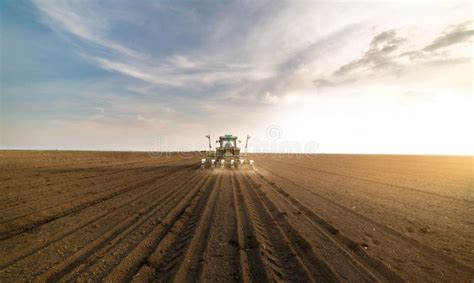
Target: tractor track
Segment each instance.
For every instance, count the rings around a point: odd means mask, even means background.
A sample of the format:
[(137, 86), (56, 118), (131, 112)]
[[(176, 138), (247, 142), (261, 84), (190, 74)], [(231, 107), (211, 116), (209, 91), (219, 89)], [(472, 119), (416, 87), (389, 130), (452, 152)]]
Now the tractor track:
[(315, 254), (311, 246), (307, 241), (287, 220), (284, 212), (280, 211), (276, 206), (252, 179), (248, 178), (243, 178), (243, 179), (249, 189), (255, 194), (256, 198), (260, 203), (260, 205), (276, 227), (280, 231), (281, 237), (281, 241), (289, 243), (289, 248), (293, 253), (296, 259), (302, 267), (307, 278), (300, 278), (303, 279), (314, 281), (337, 282), (338, 280), (333, 270)]
[(192, 237), (189, 242), (188, 247), (184, 253), (181, 261), (177, 265), (175, 273), (164, 274), (154, 273), (154, 277), (166, 279), (169, 278), (181, 282), (188, 282), (199, 278), (204, 260), (203, 261), (203, 256), (208, 244), (207, 240), (210, 233), (213, 221), (216, 217), (218, 200), (221, 191), (219, 187), (221, 183), (221, 176), (217, 176), (207, 205), (203, 212)]
[[(320, 190), (312, 184), (336, 179), (317, 172), (312, 176), (309, 170), (335, 171), (341, 163), (318, 167), (318, 162), (278, 159), (279, 164), (265, 158), (253, 169), (200, 169), (198, 158), (186, 159), (180, 157), (151, 159), (143, 153), (120, 165), (113, 153), (88, 153), (86, 160), (80, 158), (83, 153), (67, 153), (79, 160), (75, 164), (67, 161), (63, 167), (56, 151), (53, 165), (38, 167), (39, 162), (28, 171), (25, 157), (18, 167), (25, 179), (17, 182), (18, 194), (14, 188), (13, 169), (4, 176), (0, 170), (0, 180), (11, 182), (0, 188), (8, 193), (8, 199), (0, 200), (0, 213), (7, 215), (0, 219), (0, 282), (32, 281), (41, 282), (103, 281), (108, 282), (205, 282), (209, 281), (232, 282), (348, 282), (454, 281), (467, 283), (473, 279), (474, 263), (461, 255), (446, 253), (427, 244), (415, 233), (407, 235), (381, 217), (363, 210), (353, 209), (348, 199), (365, 200), (369, 208), (385, 204), (384, 195), (371, 198), (363, 194), (367, 182), (349, 177), (341, 181), (343, 186), (362, 186), (339, 198), (347, 188), (332, 194), (330, 184)], [(416, 191), (400, 189), (405, 194), (414, 194), (415, 199), (421, 196), (442, 203), (427, 210), (415, 208), (409, 211), (411, 219), (421, 222), (427, 219), (422, 213), (446, 213), (443, 219), (463, 234), (453, 240), (467, 238), (474, 226), (474, 222), (467, 220), (457, 225), (455, 221), (463, 212), (455, 201), (429, 194), (420, 194)], [(452, 243), (473, 251), (474, 241)], [(376, 176), (378, 168), (364, 167), (366, 174)], [(448, 212), (435, 210), (452, 204), (454, 208)], [(413, 161), (417, 174), (423, 173), (423, 168)], [(94, 156), (106, 166), (94, 166)], [(366, 166), (373, 157), (360, 157)], [(351, 172), (349, 163), (344, 165), (342, 172)], [(403, 205), (413, 200), (407, 198), (400, 201)], [(295, 166), (284, 172), (291, 163)], [(36, 173), (44, 178), (35, 179)], [(396, 173), (396, 163), (391, 169)], [(459, 227), (467, 229), (464, 233)]]
[[(356, 270), (363, 273), (357, 281), (366, 281), (368, 282), (379, 281), (402, 282), (403, 280), (392, 270), (382, 262), (366, 253), (361, 245), (341, 233), (338, 229), (306, 207), (274, 183), (269, 181), (264, 177), (256, 172), (256, 176), (261, 179), (256, 181), (256, 186), (260, 186), (258, 181), (263, 180), (263, 186), (267, 186), (273, 191), (277, 193), (278, 197), (285, 202), (286, 211), (291, 211), (297, 215), (303, 215), (315, 229), (312, 230), (314, 234), (319, 234), (323, 243), (330, 242), (331, 249), (327, 252), (332, 257), (337, 258), (336, 262), (344, 258), (352, 258), (355, 265)], [(351, 274), (351, 278), (357, 278), (358, 274)], [(327, 258), (326, 261), (330, 262), (332, 258)], [(336, 254), (333, 248), (338, 249)]]
[[(268, 174), (279, 176), (278, 177), (318, 198), (321, 203), (331, 207), (335, 211), (343, 212), (352, 218), (355, 223), (360, 222), (360, 227), (367, 227), (365, 226), (375, 227), (384, 234), (383, 239), (391, 239), (401, 251), (401, 246), (406, 246), (407, 248), (402, 250), (408, 251), (412, 254), (416, 254), (417, 258), (422, 257), (429, 260), (437, 266), (443, 266), (447, 272), (451, 272), (453, 276), (460, 270), (465, 274), (474, 274), (474, 268), (455, 260), (449, 256), (397, 231), (384, 224), (378, 222), (338, 203), (312, 190), (298, 184), (274, 172)], [(294, 204), (299, 203), (298, 206), (312, 216), (313, 220), (321, 225), (327, 230), (331, 232), (335, 228), (330, 226), (329, 222), (305, 209), (302, 205), (282, 189), (277, 187), (274, 182), (270, 181), (265, 177), (257, 172), (258, 176), (266, 181), (274, 188), (278, 188), (279, 193), (287, 198)], [(424, 266), (420, 268), (419, 272), (423, 272), (433, 274), (436, 270), (434, 267)], [(441, 278), (445, 276), (444, 272), (437, 271)], [(350, 240), (341, 239), (351, 247)], [(339, 230), (335, 229), (333, 233), (340, 234)], [(370, 265), (377, 265), (380, 263), (374, 262)], [(463, 279), (469, 280), (469, 276)]]
[[(277, 281), (282, 280), (293, 280), (295, 281), (308, 280), (309, 276), (295, 254), (290, 247), (288, 242), (275, 224), (271, 216), (265, 208), (261, 206), (260, 200), (253, 190), (248, 190), (241, 189), (242, 197), (246, 205), (251, 226), (255, 232), (255, 237), (258, 244), (258, 248), (262, 257), (263, 265), (267, 277), (272, 278)], [(241, 176), (235, 180), (239, 184), (238, 187), (246, 187), (248, 184)]]
[[(168, 211), (169, 207), (165, 207), (173, 198), (180, 197), (189, 183), (196, 181), (199, 175), (193, 175), (192, 177), (179, 184), (179, 189), (166, 192), (148, 205), (126, 219), (116, 224), (114, 228), (93, 241), (68, 259), (62, 264), (54, 267), (39, 277), (55, 281), (65, 277), (66, 280), (72, 279), (77, 280), (76, 275), (80, 273), (84, 274), (104, 273), (105, 268), (102, 266), (106, 259), (109, 266), (112, 262), (120, 262), (128, 253), (131, 249), (137, 245), (142, 237), (146, 237), (156, 226), (162, 225), (162, 221), (160, 215), (164, 214)], [(123, 240), (134, 236), (135, 245), (130, 241), (127, 242), (127, 248), (123, 247)], [(112, 255), (109, 251), (120, 250)], [(87, 257), (85, 265), (83, 262)]]
[(203, 188), (207, 188), (210, 182), (209, 178), (203, 178), (195, 183), (186, 194), (166, 216), (161, 223), (157, 226), (132, 250), (123, 258), (105, 278), (105, 280), (118, 281), (128, 281), (132, 279), (135, 274), (139, 271), (141, 267), (153, 253), (168, 233), (174, 233), (176, 232), (171, 230), (176, 226), (182, 225), (182, 223), (186, 221), (186, 217), (182, 217), (185, 213), (189, 213), (187, 209), (193, 210), (191, 208), (199, 202), (192, 202), (197, 198), (203, 197), (199, 193)]
[[(462, 231), (469, 231), (474, 232), (470, 215), (474, 214), (474, 206), (468, 202), (456, 201), (419, 194), (415, 192), (394, 190), (390, 187), (361, 182), (350, 182), (343, 179), (330, 180), (314, 171), (309, 171), (301, 167), (289, 168), (288, 172), (281, 170), (272, 162), (268, 164), (264, 162), (262, 168), (268, 168), (270, 172), (274, 173), (274, 177), (285, 176), (286, 180), (291, 180), (310, 189), (315, 192), (349, 208), (354, 209), (359, 213), (373, 219), (379, 223), (383, 223), (390, 228), (418, 241), (451, 257), (462, 256), (461, 261), (465, 264), (469, 262), (472, 254), (464, 245), (452, 246), (453, 241), (460, 243), (465, 242), (474, 243)], [(465, 187), (464, 193), (468, 199), (473, 189), (469, 187)], [(453, 187), (458, 193), (467, 180), (463, 180), (459, 188)], [(448, 222), (456, 224), (451, 226)], [(425, 187), (425, 191), (431, 187)], [(446, 184), (441, 183), (444, 188)], [(407, 180), (411, 176), (406, 176)], [(390, 213), (385, 212), (390, 209)], [(449, 224), (449, 228), (444, 226)], [(266, 167), (269, 165), (274, 167)]]
[(202, 213), (206, 208), (213, 198), (216, 193), (216, 188), (218, 184), (216, 176), (207, 176), (211, 180), (206, 180), (201, 189), (199, 197), (194, 199), (188, 207), (186, 208), (179, 221), (175, 222), (173, 226), (160, 242), (144, 261), (140, 268), (135, 274), (132, 279), (134, 281), (160, 281), (164, 282), (171, 280), (183, 259), (192, 242), (200, 223), (204, 217)]
[[(217, 188), (219, 191), (217, 198), (216, 210), (220, 213), (215, 214), (211, 224), (205, 247), (202, 254), (202, 264), (196, 272), (196, 277), (201, 281), (208, 281), (215, 277), (217, 281), (233, 282), (238, 281), (241, 277), (241, 266), (238, 242), (236, 217), (235, 215), (232, 184), (230, 178), (230, 172), (226, 170), (217, 169), (215, 174), (219, 174), (219, 183)], [(224, 270), (227, 272), (217, 273), (217, 270)]]
[(243, 282), (262, 282), (268, 280), (268, 275), (265, 268), (261, 254), (261, 247), (256, 235), (255, 227), (252, 225), (250, 212), (242, 194), (242, 188), (236, 177), (234, 172), (231, 173), (232, 179), (232, 183), (234, 203), (234, 209), (236, 213), (236, 222), (238, 229), (238, 239), (240, 258), (242, 276)]

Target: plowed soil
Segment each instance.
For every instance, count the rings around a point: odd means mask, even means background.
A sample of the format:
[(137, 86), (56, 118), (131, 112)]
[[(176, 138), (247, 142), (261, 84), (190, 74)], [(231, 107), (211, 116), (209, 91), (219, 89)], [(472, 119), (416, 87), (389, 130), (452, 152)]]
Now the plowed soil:
[(333, 155), (304, 156), (300, 155), (257, 155), (254, 169), (200, 169), (198, 157), (176, 155), (154, 156), (144, 153), (71, 152), (36, 152), (0, 151), (0, 282), (27, 281), (195, 281), (323, 281), (327, 282), (346, 281), (438, 281), (470, 281), (474, 279), (474, 206), (472, 157)]

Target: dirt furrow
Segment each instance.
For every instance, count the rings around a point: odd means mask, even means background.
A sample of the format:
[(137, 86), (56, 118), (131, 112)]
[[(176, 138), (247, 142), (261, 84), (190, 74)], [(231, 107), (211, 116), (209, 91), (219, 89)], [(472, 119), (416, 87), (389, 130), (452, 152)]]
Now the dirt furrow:
[[(62, 206), (72, 203), (77, 203), (92, 198), (98, 198), (98, 195), (113, 191), (117, 189), (118, 185), (123, 184), (124, 179), (128, 181), (128, 183), (132, 183), (132, 181), (141, 181), (145, 176), (150, 175), (155, 176), (155, 174), (159, 173), (163, 176), (168, 176), (170, 168), (164, 167), (157, 167), (155, 166), (147, 170), (142, 169), (138, 170), (138, 174), (135, 172), (129, 172), (124, 176), (119, 176), (116, 178), (108, 179), (99, 179), (100, 183), (91, 183), (94, 185), (89, 184), (79, 190), (70, 192), (71, 196), (61, 194), (41, 199), (38, 199), (38, 202), (51, 204), (52, 205), (39, 207), (38, 209), (31, 211), (34, 206), (35, 208), (34, 202), (2, 212), (5, 215), (15, 215), (12, 217), (8, 218), (0, 223), (3, 224), (11, 222), (28, 216), (47, 211), (52, 209), (61, 210), (61, 206)], [(20, 210), (24, 207), (29, 208), (24, 213)], [(107, 184), (104, 186), (104, 181)], [(75, 184), (79, 186), (81, 184)]]
[[(51, 235), (44, 241), (30, 245), (28, 245), (22, 250), (10, 255), (8, 254), (1, 258), (0, 265), (0, 269), (3, 269), (16, 263), (23, 259), (28, 257), (49, 246), (75, 233), (79, 233), (82, 229), (99, 220), (110, 218), (119, 213), (123, 209), (127, 209), (128, 206), (142, 199), (147, 197), (150, 191), (156, 190), (155, 186), (164, 185), (172, 181), (180, 176), (185, 176), (187, 172), (178, 172), (166, 178), (161, 180), (153, 186), (149, 186), (137, 194), (130, 197), (123, 198), (120, 202), (113, 203), (111, 207), (100, 209), (100, 213), (94, 213), (92, 217), (83, 217), (85, 218), (78, 217), (82, 219), (75, 224), (59, 231), (59, 232)], [(135, 187), (136, 190), (142, 187)]]
[(120, 262), (112, 268), (104, 280), (109, 281), (128, 281), (132, 279), (135, 274), (139, 271), (141, 266), (146, 262), (146, 260), (153, 252), (162, 240), (171, 230), (176, 223), (182, 221), (181, 218), (194, 199), (197, 197), (199, 192), (210, 185), (210, 179), (203, 177), (189, 188), (187, 194), (181, 197), (174, 207), (166, 215), (162, 222), (153, 229), (142, 241), (126, 254), (126, 257), (122, 258)]
[(307, 282), (312, 280), (311, 274), (298, 256), (291, 244), (291, 240), (287, 238), (271, 211), (264, 205), (262, 200), (248, 180), (246, 176), (241, 175), (238, 179), (241, 186), (244, 199), (251, 211), (253, 227), (256, 227), (258, 241), (262, 247), (262, 251), (268, 272), (276, 280), (294, 281)]
[[(3, 223), (4, 228), (0, 230), (0, 241), (8, 239), (20, 234), (30, 231), (48, 223), (75, 213), (86, 208), (93, 206), (99, 203), (107, 201), (116, 197), (134, 190), (141, 187), (149, 185), (161, 178), (166, 177), (166, 175), (157, 176), (153, 176), (144, 180), (138, 180), (134, 182), (130, 182), (124, 187), (118, 190), (116, 186), (113, 186), (105, 191), (111, 191), (113, 192), (108, 194), (89, 197), (81, 197), (76, 201), (75, 206), (63, 208), (65, 207), (52, 205), (42, 210), (33, 212), (30, 214), (20, 216), (12, 220), (12, 221), (20, 219), (19, 223), (15, 223), (7, 226)], [(32, 216), (32, 218), (22, 219), (28, 216)], [(74, 202), (72, 201), (68, 201), (67, 203)]]
[[(90, 277), (93, 273), (84, 271), (92, 268), (98, 262), (105, 261), (110, 254), (114, 257), (124, 253), (123, 249), (116, 248), (120, 243), (125, 242), (130, 243), (133, 234), (144, 235), (155, 225), (159, 223), (161, 218), (159, 212), (164, 209), (164, 206), (170, 203), (173, 198), (180, 197), (188, 184), (196, 181), (199, 175), (194, 175), (190, 178), (177, 185), (181, 188), (177, 190), (162, 191), (159, 196), (150, 203), (137, 211), (132, 215), (125, 219), (115, 224), (113, 229), (108, 231), (72, 255), (37, 278), (40, 281), (46, 280), (55, 281), (60, 279), (71, 280), (77, 280), (76, 276), (80, 273), (82, 277), (87, 273)], [(151, 226), (148, 230), (142, 226)], [(68, 273), (68, 277), (62, 278)]]
[[(350, 182), (340, 179), (325, 181), (325, 177), (307, 170), (298, 168), (282, 171), (275, 163), (270, 163), (269, 172), (275, 177), (279, 176), (305, 187), (327, 198), (376, 221), (418, 242), (467, 265), (473, 264), (471, 251), (474, 244), (470, 236), (474, 231), (474, 223), (469, 216), (474, 213), (474, 207), (468, 203), (461, 204), (447, 200), (442, 200), (408, 192), (402, 192), (378, 185), (371, 186), (367, 183)], [(293, 186), (290, 182), (287, 186)]]
[[(260, 184), (259, 180), (263, 180), (263, 185), (271, 189), (279, 197), (287, 211), (297, 215), (302, 215), (307, 218), (309, 223), (313, 228), (311, 231), (312, 236), (320, 238), (321, 244), (317, 248), (323, 251), (330, 256), (324, 259), (328, 264), (332, 263), (333, 269), (337, 269), (339, 278), (343, 276), (347, 279), (349, 278), (371, 282), (375, 280), (395, 282), (401, 282), (403, 281), (396, 272), (392, 270), (382, 262), (368, 254), (364, 249), (364, 244), (353, 240), (344, 235), (335, 227), (291, 196), (281, 188), (257, 172), (254, 177), (260, 178), (256, 182)], [(298, 217), (295, 221), (302, 226), (307, 225), (306, 221)], [(348, 274), (344, 274), (346, 270), (342, 270), (342, 265), (344, 269), (353, 268)], [(341, 265), (344, 261), (346, 263)]]
[(260, 186), (247, 176), (244, 180), (245, 180), (256, 193), (261, 202), (262, 206), (264, 206), (275, 222), (288, 240), (291, 247), (296, 253), (308, 273), (314, 281), (337, 282), (338, 280), (336, 275), (333, 270), (330, 269), (324, 261), (315, 254), (310, 244), (288, 221), (285, 216), (285, 212), (279, 211), (275, 205), (261, 189)]
[(251, 223), (249, 213), (242, 195), (240, 183), (236, 179), (236, 174), (240, 174), (240, 172), (235, 173), (231, 171), (234, 205), (234, 209), (236, 213), (236, 218), (241, 267), (242, 273), (242, 280), (245, 282), (261, 282), (268, 281), (268, 277), (260, 254), (260, 246), (257, 240), (254, 229)]
[(177, 282), (192, 282), (199, 278), (202, 271), (202, 266), (204, 261), (203, 257), (208, 244), (208, 238), (211, 230), (212, 224), (214, 221), (218, 212), (217, 207), (219, 196), (221, 193), (220, 187), (222, 176), (218, 175), (214, 177), (215, 181), (212, 187), (212, 192), (210, 198), (194, 233), (182, 260), (178, 264), (177, 270), (175, 274), (166, 274), (163, 276), (166, 282), (168, 278)]
[(198, 198), (195, 198), (185, 212), (181, 217), (180, 221), (176, 222), (169, 232), (165, 236), (150, 256), (146, 260), (132, 280), (137, 282), (150, 281), (169, 282), (176, 274), (177, 270), (184, 259), (186, 253), (190, 248), (193, 237), (196, 233), (199, 223), (204, 216), (204, 213), (211, 200), (211, 196), (215, 193), (216, 176), (212, 176), (208, 174), (207, 178), (212, 178), (211, 182), (207, 186), (203, 186), (203, 190), (198, 194), (202, 195)]
[(218, 188), (221, 192), (218, 199), (217, 209), (219, 212), (213, 221), (211, 230), (207, 240), (208, 242), (203, 258), (202, 272), (200, 274), (199, 280), (204, 281), (208, 281), (213, 278), (223, 282), (228, 282), (239, 281), (241, 277), (239, 248), (237, 236), (237, 226), (235, 217), (233, 193), (232, 185), (230, 177), (230, 172), (226, 170), (216, 170), (218, 174), (222, 174), (222, 182)]
[[(474, 228), (470, 215), (473, 209), (470, 196), (472, 157), (456, 157), (323, 155), (320, 159), (264, 156), (257, 157), (255, 169), (199, 169), (199, 160), (175, 156), (153, 159), (143, 153), (29, 152), (0, 152), (0, 192), (5, 197), (0, 200), (0, 282), (71, 282), (75, 281), (136, 282), (193, 282), (197, 281), (266, 282), (300, 282), (339, 281), (362, 282), (470, 282), (474, 273), (472, 254), (474, 243), (469, 237)], [(405, 188), (429, 192), (422, 193)]]
[[(39, 206), (45, 202), (53, 203), (57, 200), (62, 202), (66, 198), (97, 192), (97, 185), (105, 181), (109, 182), (136, 176), (137, 172), (141, 173), (143, 168), (133, 168), (135, 169), (120, 170), (109, 172), (94, 173), (86, 178), (80, 178), (76, 175), (72, 174), (71, 179), (64, 179), (64, 177), (55, 177), (55, 178), (62, 183), (55, 184), (47, 181), (46, 187), (49, 189), (45, 190), (38, 191), (37, 187), (44, 186), (44, 182), (28, 182), (27, 186), (33, 189), (27, 190), (22, 189), (20, 185), (14, 188), (22, 193), (14, 195), (17, 198), (9, 201), (13, 204), (2, 203), (0, 213), (4, 216), (11, 214), (17, 215), (20, 213), (15, 212), (24, 208), (31, 209)], [(8, 217), (2, 217), (4, 219), (9, 220)], [(20, 198), (22, 203), (17, 202)], [(76, 189), (81, 188), (81, 190)]]
[[(106, 176), (122, 173), (129, 173), (130, 170), (139, 171), (143, 169), (145, 165), (152, 166), (169, 163), (167, 162), (150, 162), (137, 161), (137, 162), (99, 166), (80, 168), (74, 168), (70, 170), (59, 168), (36, 169), (36, 173), (32, 174), (32, 176), (25, 176), (17, 180), (21, 182), (10, 189), (3, 190), (7, 197), (10, 193), (14, 193), (15, 199), (9, 199), (8, 197), (2, 200), (0, 207), (7, 208), (7, 202), (13, 202), (13, 205), (18, 205), (18, 198), (21, 198), (22, 201), (39, 200), (40, 197), (54, 193), (59, 189), (61, 191), (65, 189), (67, 193), (67, 187), (75, 184), (79, 181), (92, 181), (93, 178), (102, 179)], [(53, 183), (49, 183), (52, 181), (61, 180), (61, 188), (56, 188)], [(127, 165), (136, 164), (137, 168), (127, 168)], [(89, 175), (78, 175), (85, 170)], [(108, 168), (111, 169), (115, 168), (115, 171), (103, 171)], [(43, 178), (37, 178), (41, 176)], [(180, 161), (179, 159), (175, 161)]]
[(52, 204), (41, 209), (32, 211), (28, 213), (18, 215), (0, 223), (5, 228), (0, 230), (0, 241), (28, 231), (44, 224), (73, 213), (80, 210), (96, 204), (100, 202), (106, 201), (116, 196), (127, 192), (137, 187), (145, 186), (155, 180), (167, 176), (163, 174), (159, 176), (152, 176), (145, 179), (141, 178), (127, 182), (127, 186), (118, 186), (114, 183), (105, 185), (107, 188), (91, 196), (87, 195), (80, 195), (76, 198), (70, 199), (57, 205)]
[[(287, 167), (295, 167), (307, 169), (323, 173), (341, 177), (348, 178), (365, 182), (382, 185), (401, 190), (406, 190), (411, 192), (438, 198), (456, 202), (462, 204), (470, 203), (468, 204), (474, 204), (474, 201), (466, 199), (461, 199), (441, 194), (433, 192), (422, 190), (415, 188), (388, 183), (361, 177), (344, 174), (333, 172), (299, 164), (293, 162), (289, 162), (279, 161), (282, 165), (286, 164)], [(352, 183), (349, 180), (348, 183)]]
[[(357, 230), (360, 235), (362, 232), (367, 235), (371, 235), (377, 233), (381, 235), (379, 238), (384, 239), (384, 261), (388, 261), (385, 265), (390, 265), (401, 273), (408, 273), (409, 269), (410, 276), (422, 278), (429, 276), (441, 279), (448, 275), (452, 277), (461, 278), (468, 280), (471, 274), (474, 274), (474, 269), (461, 263), (446, 255), (409, 237), (406, 236), (384, 224), (375, 221), (370, 218), (344, 206), (312, 190), (297, 184), (291, 180), (273, 172), (268, 173), (274, 174), (299, 189), (308, 193), (320, 203), (319, 209), (327, 208), (331, 210), (333, 215), (339, 215), (339, 219), (344, 219), (345, 228), (352, 227)], [(419, 266), (420, 261), (425, 264)], [(399, 260), (403, 258), (408, 260)]]

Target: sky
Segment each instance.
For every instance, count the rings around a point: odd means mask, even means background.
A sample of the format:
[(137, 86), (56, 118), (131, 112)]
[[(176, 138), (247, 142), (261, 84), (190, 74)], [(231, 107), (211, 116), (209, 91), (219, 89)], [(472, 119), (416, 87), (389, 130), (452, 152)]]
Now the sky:
[(473, 8), (471, 2), (387, 1), (130, 1), (123, 0), (83, 1), (39, 0), (29, 1), (1, 1), (0, 58), (0, 149), (123, 150), (153, 151), (206, 149), (206, 133), (214, 139), (223, 134), (239, 135), (244, 145), (246, 135), (251, 134), (249, 151), (270, 152), (426, 154), (474, 154), (473, 120)]

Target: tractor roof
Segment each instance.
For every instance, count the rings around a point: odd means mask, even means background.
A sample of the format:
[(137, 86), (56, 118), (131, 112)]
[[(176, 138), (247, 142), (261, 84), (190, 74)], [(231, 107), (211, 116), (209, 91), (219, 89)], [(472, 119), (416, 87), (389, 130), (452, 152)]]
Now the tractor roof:
[(219, 139), (222, 140), (233, 140), (237, 139), (237, 136), (229, 135), (231, 134), (227, 134), (223, 136), (220, 136)]

